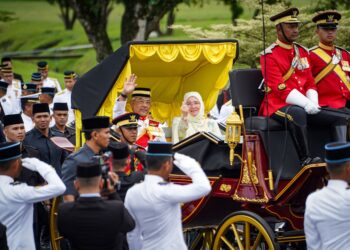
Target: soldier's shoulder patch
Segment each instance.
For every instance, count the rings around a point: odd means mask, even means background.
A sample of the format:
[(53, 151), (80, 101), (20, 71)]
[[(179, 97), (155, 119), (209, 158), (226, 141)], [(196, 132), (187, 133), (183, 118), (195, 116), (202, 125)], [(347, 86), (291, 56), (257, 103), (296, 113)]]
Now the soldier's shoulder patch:
[(276, 43), (272, 43), (270, 46), (265, 49), (265, 52), (264, 50), (260, 52), (262, 53), (259, 54), (263, 55), (267, 54), (271, 54), (272, 53), (274, 48), (275, 48), (277, 44)]
[(310, 48), (309, 47), (309, 52), (310, 52), (320, 47), (316, 45), (317, 46), (314, 46)]
[(282, 83), (278, 85), (278, 90), (282, 90), (281, 91), (286, 89), (286, 84)]
[(298, 43), (293, 43), (296, 45), (300, 48), (304, 49), (306, 52), (309, 52), (308, 48), (307, 48), (304, 46)]

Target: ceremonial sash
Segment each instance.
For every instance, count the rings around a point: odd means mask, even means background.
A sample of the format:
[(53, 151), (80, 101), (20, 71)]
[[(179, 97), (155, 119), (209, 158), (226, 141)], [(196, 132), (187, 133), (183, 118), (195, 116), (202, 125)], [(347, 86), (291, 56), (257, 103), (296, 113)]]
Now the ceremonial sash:
[(286, 75), (285, 73), (282, 77), (285, 83), (290, 77), (291, 77), (295, 70), (295, 69), (292, 65), (292, 63), (289, 69), (286, 73)]
[(316, 85), (317, 84), (325, 77), (331, 72), (334, 71), (336, 74), (341, 80), (345, 85), (350, 92), (350, 84), (348, 80), (347, 79), (346, 73), (344, 72), (339, 64), (332, 64), (332, 60), (331, 56), (326, 53), (325, 51), (320, 48), (318, 48), (312, 51), (313, 52), (318, 56), (326, 63), (327, 63), (327, 66), (319, 72), (315, 78)]

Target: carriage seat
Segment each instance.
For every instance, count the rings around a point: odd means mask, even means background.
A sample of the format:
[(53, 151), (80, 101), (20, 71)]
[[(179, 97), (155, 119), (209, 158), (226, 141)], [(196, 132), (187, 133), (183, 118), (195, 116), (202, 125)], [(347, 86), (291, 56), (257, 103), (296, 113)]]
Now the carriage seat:
[(253, 132), (260, 131), (266, 131), (268, 130), (273, 131), (277, 131), (284, 130), (284, 129), (283, 125), (273, 119), (267, 117), (259, 116), (252, 116), (245, 119), (245, 128), (249, 131)]

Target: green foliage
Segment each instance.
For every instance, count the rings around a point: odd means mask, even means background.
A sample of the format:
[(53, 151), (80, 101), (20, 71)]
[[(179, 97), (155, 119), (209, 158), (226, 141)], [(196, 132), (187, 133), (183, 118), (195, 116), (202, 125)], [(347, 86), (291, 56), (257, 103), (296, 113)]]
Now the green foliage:
[(14, 16), (14, 14), (16, 13), (8, 11), (0, 10), (0, 22), (7, 22), (12, 21), (17, 19)]

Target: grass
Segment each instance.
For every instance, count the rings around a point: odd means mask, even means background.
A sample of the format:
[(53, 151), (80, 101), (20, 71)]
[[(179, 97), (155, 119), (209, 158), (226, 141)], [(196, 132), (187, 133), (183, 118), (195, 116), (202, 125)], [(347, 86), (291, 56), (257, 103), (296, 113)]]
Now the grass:
[[(37, 1), (32, 0), (22, 1), (0, 0), (0, 9), (14, 12), (16, 20), (6, 23), (0, 23), (0, 55), (10, 52), (21, 51), (29, 51), (42, 48), (58, 48), (76, 45), (89, 44), (88, 40), (79, 21), (76, 22), (73, 31), (68, 31), (64, 30), (63, 24), (59, 17), (59, 10), (58, 6), (48, 4), (45, 0)], [(180, 4), (176, 10), (176, 24), (189, 25), (197, 27), (207, 27), (214, 24), (230, 23), (230, 18), (231, 14), (228, 7), (214, 0), (207, 0), (203, 6), (189, 6), (185, 4)], [(88, 49), (75, 52), (84, 54), (81, 58), (75, 59), (52, 59), (48, 60), (50, 67), (50, 75), (59, 79), (62, 84), (63, 78), (62, 72), (68, 69), (72, 69), (81, 74), (87, 71), (96, 64), (94, 49)], [(114, 49), (117, 49), (120, 45), (120, 33), (121, 17), (123, 13), (123, 5), (119, 4), (114, 6), (109, 19), (108, 28), (108, 33)], [(14, 68), (16, 73), (21, 73), (26, 81), (29, 81), (31, 73), (36, 71), (36, 62), (39, 60), (14, 60)], [(175, 30), (173, 36), (165, 36), (157, 38), (150, 38), (153, 40), (178, 40), (191, 39), (181, 31)], [(296, 6), (305, 5), (312, 0), (292, 0), (292, 4)], [(253, 10), (246, 8), (241, 18), (249, 19), (252, 16)], [(166, 26), (163, 20), (162, 25)]]

